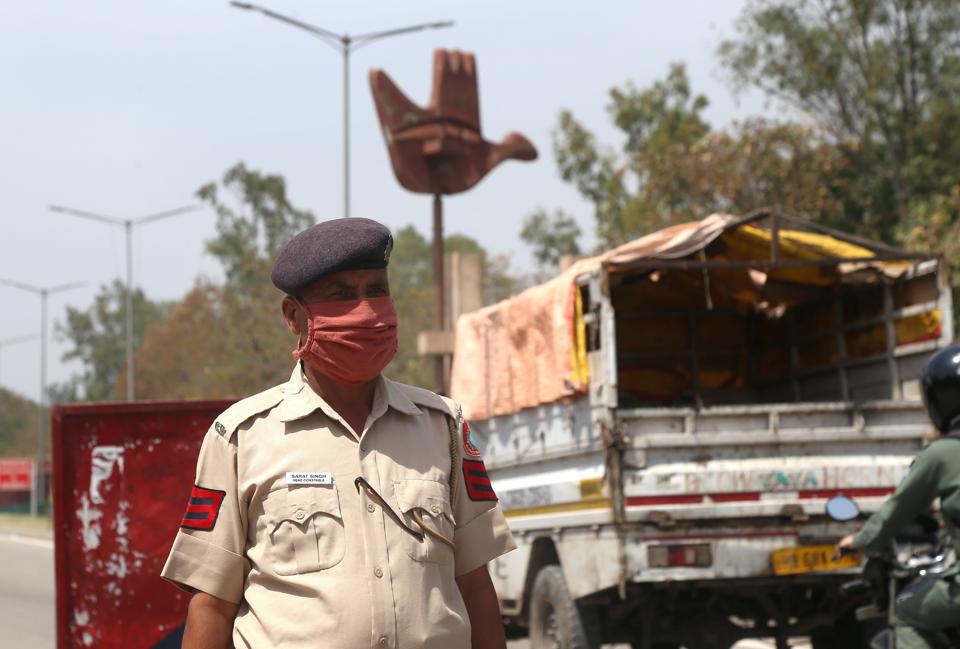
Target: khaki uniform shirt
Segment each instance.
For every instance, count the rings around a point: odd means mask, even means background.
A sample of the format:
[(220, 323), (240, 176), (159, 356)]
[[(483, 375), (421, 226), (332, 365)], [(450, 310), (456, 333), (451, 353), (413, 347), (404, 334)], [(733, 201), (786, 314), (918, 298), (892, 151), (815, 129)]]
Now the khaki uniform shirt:
[[(237, 648), (330, 649), (469, 649), (470, 622), (455, 579), (516, 547), (476, 450), (464, 428), (451, 430), (448, 417), (458, 421), (455, 406), (434, 393), (380, 378), (371, 413), (360, 436), (306, 383), (299, 364), (288, 383), (237, 403), (222, 414), (207, 433), (199, 456), (196, 481), (185, 516), (161, 575), (176, 584), (240, 604), (232, 638)], [(354, 486), (361, 475), (412, 529), (421, 529), (416, 519), (453, 542), (455, 549), (427, 534), (419, 541), (388, 516), (374, 498)]]

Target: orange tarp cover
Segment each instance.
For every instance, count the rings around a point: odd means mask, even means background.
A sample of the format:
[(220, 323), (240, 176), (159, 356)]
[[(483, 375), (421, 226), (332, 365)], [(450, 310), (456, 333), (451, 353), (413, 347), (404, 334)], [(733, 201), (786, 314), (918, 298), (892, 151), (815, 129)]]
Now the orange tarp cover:
[(482, 419), (580, 395), (586, 389), (588, 378), (585, 368), (584, 338), (577, 315), (581, 307), (575, 281), (578, 276), (596, 270), (606, 263), (618, 264), (644, 258), (677, 259), (685, 257), (703, 248), (719, 236), (732, 221), (731, 217), (713, 215), (701, 221), (681, 224), (655, 232), (597, 256), (581, 260), (550, 281), (530, 288), (516, 296), (459, 318), (456, 327), (456, 338), (450, 395), (462, 404), (467, 417)]

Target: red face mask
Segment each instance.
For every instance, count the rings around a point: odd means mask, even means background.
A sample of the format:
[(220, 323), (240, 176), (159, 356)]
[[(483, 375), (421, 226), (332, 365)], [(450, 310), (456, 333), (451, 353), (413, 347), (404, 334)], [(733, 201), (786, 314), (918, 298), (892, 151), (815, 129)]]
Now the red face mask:
[(294, 358), (302, 360), (318, 372), (348, 386), (359, 386), (377, 377), (397, 352), (397, 317), (394, 304), (390, 296), (370, 299), (305, 303), (298, 301), (308, 317), (308, 330), (304, 343), (293, 352)]

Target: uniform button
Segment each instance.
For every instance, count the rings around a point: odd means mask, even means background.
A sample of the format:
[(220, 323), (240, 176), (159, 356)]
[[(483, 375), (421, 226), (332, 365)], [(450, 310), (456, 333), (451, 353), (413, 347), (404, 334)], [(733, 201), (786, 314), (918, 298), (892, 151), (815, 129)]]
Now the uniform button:
[(374, 573), (377, 578), (382, 578), (384, 573), (382, 569), (378, 567), (374, 569)]
[(388, 644), (388, 638), (385, 636), (381, 636), (378, 641), (378, 645), (382, 647), (386, 647)]
[(435, 504), (430, 507), (430, 511), (434, 514), (438, 514), (440, 510), (440, 507)]
[(295, 513), (295, 518), (298, 520), (302, 520), (305, 516), (305, 512), (302, 510), (297, 510)]
[(375, 505), (372, 503), (368, 503), (366, 506), (367, 511), (373, 513), (376, 509)]

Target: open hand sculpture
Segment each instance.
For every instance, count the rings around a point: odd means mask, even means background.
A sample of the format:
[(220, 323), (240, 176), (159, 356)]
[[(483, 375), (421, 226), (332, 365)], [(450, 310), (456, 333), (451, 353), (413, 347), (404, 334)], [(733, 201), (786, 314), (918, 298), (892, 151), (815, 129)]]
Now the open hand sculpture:
[(436, 194), (451, 194), (465, 191), (475, 185), (493, 168), (505, 159), (535, 160), (538, 152), (528, 139), (519, 133), (509, 133), (499, 145), (488, 141), (481, 136), (476, 64), (473, 54), (452, 50), (437, 49), (434, 53), (432, 97), (424, 109), (411, 102), (382, 69), (373, 69), (370, 73), (370, 83), (396, 177), (402, 186), (413, 192)]

